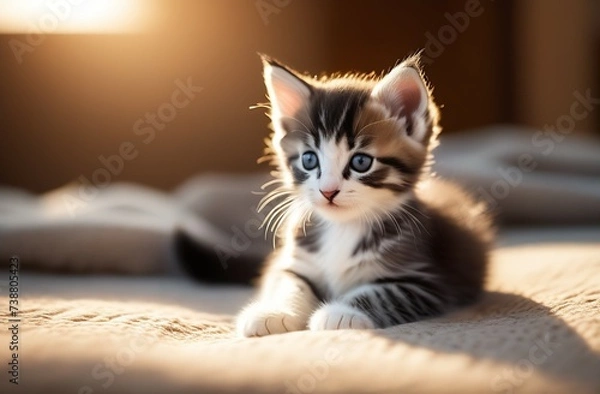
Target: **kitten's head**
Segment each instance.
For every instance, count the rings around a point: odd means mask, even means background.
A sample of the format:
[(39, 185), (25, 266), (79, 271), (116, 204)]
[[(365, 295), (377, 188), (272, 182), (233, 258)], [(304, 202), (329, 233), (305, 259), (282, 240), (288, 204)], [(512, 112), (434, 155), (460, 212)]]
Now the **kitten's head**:
[(276, 164), (293, 203), (293, 208), (315, 213), (324, 220), (337, 222), (368, 219), (398, 208), (411, 192), (420, 175), (428, 170), (429, 154), (438, 131), (438, 110), (432, 98), (430, 90), (421, 75), (417, 57), (411, 57), (394, 68), (380, 80), (371, 76), (349, 75), (317, 79), (304, 76), (274, 60), (263, 57), (265, 82), (271, 105), (271, 117), (274, 130), (270, 144)]

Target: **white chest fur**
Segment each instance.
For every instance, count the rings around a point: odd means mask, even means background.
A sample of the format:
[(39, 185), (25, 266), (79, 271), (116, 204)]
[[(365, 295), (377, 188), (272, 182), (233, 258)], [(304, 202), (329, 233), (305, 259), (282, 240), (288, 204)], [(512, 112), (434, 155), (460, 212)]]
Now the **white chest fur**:
[[(320, 235), (318, 251), (312, 252), (295, 246), (294, 237), (295, 231), (289, 231), (287, 235), (288, 239), (276, 264), (283, 269), (290, 269), (308, 278), (321, 288), (327, 291), (327, 297), (336, 298), (360, 284), (369, 282), (382, 275), (382, 266), (376, 263), (378, 255), (374, 252), (356, 252), (357, 246), (370, 230), (364, 223), (328, 223), (318, 230)], [(291, 229), (297, 228), (292, 225)]]
[(365, 259), (365, 255), (361, 253), (355, 253), (356, 247), (364, 237), (365, 229), (362, 224), (331, 224), (324, 229), (319, 251), (308, 256), (310, 260), (310, 264), (320, 277), (320, 281), (324, 282), (332, 297), (336, 297), (342, 294), (359, 283), (370, 280), (372, 276), (369, 268), (370, 264)]

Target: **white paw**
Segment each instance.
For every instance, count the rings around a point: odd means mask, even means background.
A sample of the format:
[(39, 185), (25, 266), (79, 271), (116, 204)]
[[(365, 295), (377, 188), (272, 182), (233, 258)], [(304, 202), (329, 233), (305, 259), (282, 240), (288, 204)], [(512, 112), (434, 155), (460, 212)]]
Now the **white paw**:
[(293, 311), (274, 310), (267, 305), (263, 305), (259, 303), (254, 303), (245, 308), (239, 315), (236, 322), (236, 330), (239, 336), (246, 337), (257, 337), (306, 329), (307, 319), (292, 312)]
[(325, 305), (316, 311), (311, 317), (309, 323), (310, 330), (325, 330), (348, 329), (371, 329), (375, 328), (375, 324), (373, 322), (365, 313), (350, 306), (343, 304), (335, 303), (337, 304), (329, 304)]

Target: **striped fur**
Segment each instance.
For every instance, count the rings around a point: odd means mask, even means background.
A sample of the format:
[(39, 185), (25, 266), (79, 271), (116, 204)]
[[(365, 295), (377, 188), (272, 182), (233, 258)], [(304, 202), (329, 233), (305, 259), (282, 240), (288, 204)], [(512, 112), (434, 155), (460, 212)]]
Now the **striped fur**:
[[(263, 206), (274, 205), (265, 222), (266, 229), (274, 232), (280, 241), (265, 269), (257, 299), (240, 313), (236, 324), (242, 336), (259, 336), (304, 329), (381, 328), (435, 316), (476, 299), (483, 286), (488, 251), (492, 238), (491, 224), (484, 207), (455, 185), (432, 177), (429, 170), (438, 132), (439, 113), (418, 66), (418, 59), (412, 56), (381, 78), (356, 75), (337, 76), (316, 80), (302, 75), (273, 60), (265, 58), (265, 80), (271, 103), (271, 115), (274, 132), (267, 151), (281, 184), (265, 197)], [(319, 164), (312, 169), (309, 163), (314, 163), (315, 154)]]

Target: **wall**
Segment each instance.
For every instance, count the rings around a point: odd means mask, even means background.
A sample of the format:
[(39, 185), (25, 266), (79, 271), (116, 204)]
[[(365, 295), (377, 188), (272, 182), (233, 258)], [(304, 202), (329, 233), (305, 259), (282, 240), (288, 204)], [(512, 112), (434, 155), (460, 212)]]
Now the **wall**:
[[(545, 11), (538, 0), (515, 8), (512, 1), (464, 0), (426, 1), (240, 0), (217, 1), (151, 0), (140, 2), (153, 11), (150, 26), (140, 34), (86, 35), (46, 35), (43, 42), (24, 55), (20, 64), (8, 44), (14, 39), (26, 41), (26, 35), (0, 34), (0, 183), (42, 192), (84, 177), (90, 180), (100, 167), (115, 166), (110, 181), (134, 181), (165, 189), (172, 188), (193, 174), (212, 171), (254, 172), (267, 169), (256, 165), (256, 158), (261, 155), (268, 122), (263, 109), (249, 110), (250, 105), (266, 101), (257, 51), (268, 53), (304, 72), (388, 70), (399, 58), (424, 48), (426, 74), (434, 85), (437, 102), (444, 106), (442, 119), (445, 133), (493, 124), (517, 122), (536, 126), (563, 113), (572, 88), (585, 86), (595, 74), (587, 60), (579, 57), (591, 33), (576, 30), (587, 12), (570, 2), (567, 11), (556, 1)], [(179, 85), (189, 80), (200, 90), (188, 104), (176, 95), (178, 108), (168, 106)], [(572, 50), (551, 69), (543, 61), (559, 41), (543, 41), (563, 34), (560, 47)], [(538, 31), (535, 24), (522, 36), (518, 27), (541, 14), (546, 30)], [(568, 11), (570, 19), (552, 32), (546, 23)], [(159, 111), (170, 122), (153, 127), (144, 119)], [(127, 158), (121, 167), (116, 159), (100, 162), (120, 152)], [(592, 118), (584, 126), (594, 127)], [(559, 99), (550, 99), (554, 91)], [(543, 46), (542, 55), (535, 50)]]

